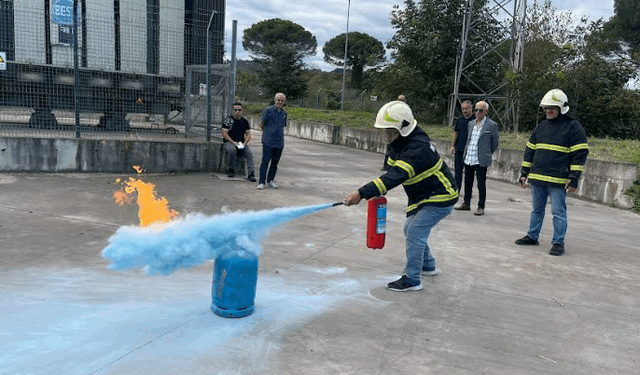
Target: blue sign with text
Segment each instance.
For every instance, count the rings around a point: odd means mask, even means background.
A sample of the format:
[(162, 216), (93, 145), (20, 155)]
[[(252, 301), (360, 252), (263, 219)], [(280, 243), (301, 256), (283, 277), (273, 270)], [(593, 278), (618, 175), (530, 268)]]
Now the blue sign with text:
[(51, 6), (51, 21), (59, 25), (73, 25), (73, 8), (74, 0), (54, 0)]

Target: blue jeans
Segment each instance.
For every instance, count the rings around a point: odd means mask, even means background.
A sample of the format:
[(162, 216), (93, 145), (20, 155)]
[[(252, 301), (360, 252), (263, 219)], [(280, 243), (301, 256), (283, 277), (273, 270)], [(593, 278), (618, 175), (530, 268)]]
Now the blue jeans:
[(282, 154), (283, 148), (271, 147), (267, 146), (263, 144), (263, 150), (260, 168), (259, 184), (265, 184), (265, 182), (271, 182), (275, 177), (277, 171), (277, 167)]
[(532, 209), (530, 217), (530, 225), (527, 235), (533, 239), (538, 240), (540, 231), (544, 220), (546, 204), (549, 197), (551, 198), (551, 212), (553, 216), (553, 224), (554, 232), (552, 240), (552, 244), (564, 244), (567, 227), (566, 198), (566, 192), (564, 188), (558, 187), (540, 186), (531, 184), (532, 198)]
[(415, 214), (407, 218), (404, 227), (404, 232), (406, 239), (406, 258), (407, 256), (406, 268), (407, 282), (412, 285), (416, 285), (420, 283), (422, 270), (432, 270), (436, 268), (436, 262), (427, 243), (431, 229), (439, 222), (453, 211), (453, 205), (445, 207), (424, 206)]

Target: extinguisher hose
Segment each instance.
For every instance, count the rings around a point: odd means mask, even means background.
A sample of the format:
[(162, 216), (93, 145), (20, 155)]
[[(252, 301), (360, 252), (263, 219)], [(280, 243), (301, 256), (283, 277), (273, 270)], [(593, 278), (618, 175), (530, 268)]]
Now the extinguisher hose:
[(332, 205), (333, 207), (337, 206), (342, 205), (345, 203), (343, 202), (337, 202)]

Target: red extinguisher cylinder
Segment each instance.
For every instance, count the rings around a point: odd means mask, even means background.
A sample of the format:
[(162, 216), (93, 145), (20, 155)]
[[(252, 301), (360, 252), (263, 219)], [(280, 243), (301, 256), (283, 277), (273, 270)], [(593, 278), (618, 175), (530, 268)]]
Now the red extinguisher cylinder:
[(386, 225), (387, 201), (385, 197), (377, 197), (368, 200), (367, 234), (367, 248), (378, 249), (383, 248), (385, 243)]

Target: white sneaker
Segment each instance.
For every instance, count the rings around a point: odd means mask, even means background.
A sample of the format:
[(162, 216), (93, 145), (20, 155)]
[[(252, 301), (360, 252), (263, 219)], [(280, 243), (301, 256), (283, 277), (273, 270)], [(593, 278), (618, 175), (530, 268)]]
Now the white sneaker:
[(258, 184), (257, 189), (259, 190), (263, 190), (264, 188), (264, 184)]
[[(430, 271), (422, 270), (422, 275), (425, 276), (434, 276), (438, 274), (439, 274), (440, 270), (436, 267), (435, 269)], [(406, 275), (406, 267), (403, 271), (403, 275)]]
[(271, 181), (267, 183), (267, 186), (274, 189), (276, 189), (279, 187), (272, 181)]
[(439, 269), (436, 267), (435, 269), (431, 271), (427, 271), (423, 270), (422, 273), (422, 275), (427, 276), (434, 276), (438, 274), (439, 273)]

